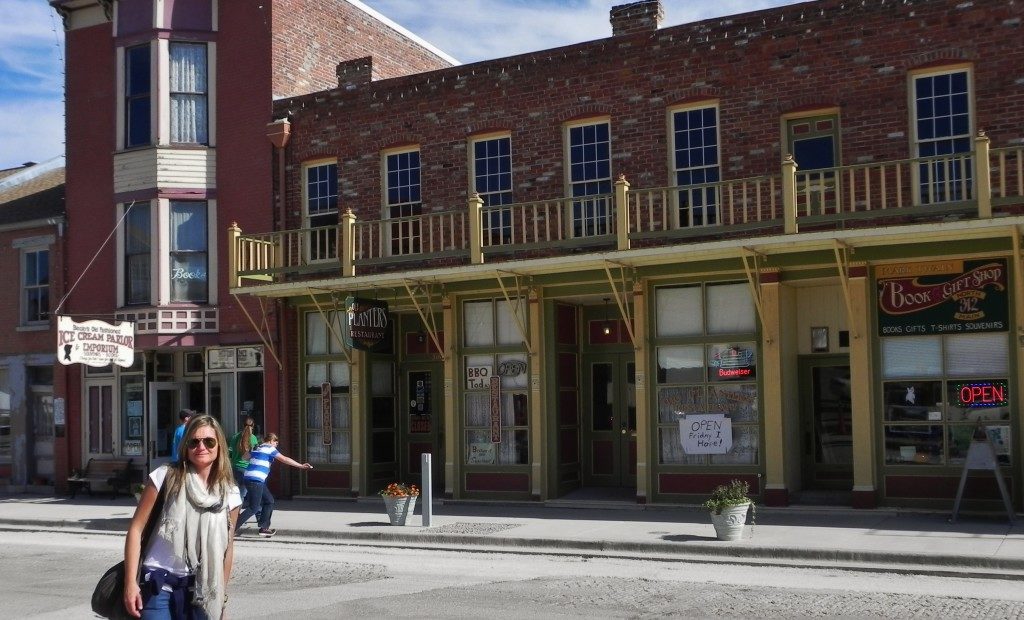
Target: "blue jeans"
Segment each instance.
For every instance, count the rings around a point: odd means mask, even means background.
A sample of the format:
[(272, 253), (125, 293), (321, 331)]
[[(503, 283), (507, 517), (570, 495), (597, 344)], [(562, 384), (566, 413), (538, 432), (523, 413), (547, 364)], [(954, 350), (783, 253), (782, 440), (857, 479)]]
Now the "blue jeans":
[(260, 529), (266, 529), (270, 527), (275, 500), (265, 483), (257, 481), (245, 480), (245, 484), (247, 488), (247, 495), (243, 503), (244, 509), (238, 519), (236, 530), (240, 529), (253, 514), (258, 515), (257, 522)]
[(248, 490), (244, 481), (244, 477), (245, 469), (240, 469), (236, 467), (232, 467), (235, 482), (239, 489), (240, 495), (244, 507)]
[[(141, 614), (142, 620), (173, 620), (171, 605), (172, 593), (164, 590), (153, 593), (150, 588), (143, 586), (143, 593), (144, 607)], [(194, 620), (207, 620), (208, 616), (203, 608), (189, 605), (191, 615), (185, 616)]]

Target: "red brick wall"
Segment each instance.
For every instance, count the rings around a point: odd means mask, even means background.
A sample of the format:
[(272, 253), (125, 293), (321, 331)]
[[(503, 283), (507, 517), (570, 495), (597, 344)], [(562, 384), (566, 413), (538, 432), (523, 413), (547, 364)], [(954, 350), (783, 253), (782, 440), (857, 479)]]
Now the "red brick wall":
[[(279, 101), (277, 111), (293, 113), (288, 176), (289, 214), (300, 214), (300, 163), (313, 157), (338, 156), (341, 208), (351, 208), (361, 220), (381, 217), (380, 149), (398, 143), (416, 143), (421, 149), (424, 212), (465, 209), (468, 184), (466, 138), (477, 131), (504, 129), (512, 134), (514, 198), (515, 202), (564, 196), (563, 121), (597, 114), (610, 116), (614, 175), (625, 174), (635, 189), (669, 185), (666, 110), (671, 104), (696, 99), (719, 99), (722, 175), (725, 180), (780, 172), (780, 114), (811, 106), (841, 107), (841, 164), (898, 159), (909, 157), (908, 71), (942, 59), (973, 62), (976, 127), (987, 130), (994, 148), (1022, 138), (1019, 67), (1024, 65), (1024, 46), (1020, 45), (1020, 11), (999, 0), (866, 4), (827, 0), (663, 29), (654, 35), (629, 35), (379, 82), (356, 89)], [(288, 227), (301, 226), (296, 217)]]
[(50, 307), (52, 311), (63, 293), (61, 278), (63, 274), (61, 248), (61, 242), (56, 226), (41, 226), (33, 228), (0, 232), (0, 282), (5, 283), (5, 294), (0, 296), (0, 324), (6, 327), (0, 331), (0, 355), (24, 355), (34, 353), (56, 353), (55, 320), (51, 322), (51, 329), (45, 330), (18, 331), (16, 327), (22, 325), (21, 308), (22, 293), (21, 286), (21, 262), (22, 248), (12, 247), (15, 240), (46, 236), (54, 236), (54, 241), (49, 247), (50, 293)]
[(334, 88), (338, 84), (335, 69), (339, 62), (373, 55), (373, 79), (384, 79), (446, 67), (450, 64), (432, 52), (343, 0), (280, 0), (273, 3), (273, 50), (274, 64), (273, 93), (277, 96), (289, 96)]

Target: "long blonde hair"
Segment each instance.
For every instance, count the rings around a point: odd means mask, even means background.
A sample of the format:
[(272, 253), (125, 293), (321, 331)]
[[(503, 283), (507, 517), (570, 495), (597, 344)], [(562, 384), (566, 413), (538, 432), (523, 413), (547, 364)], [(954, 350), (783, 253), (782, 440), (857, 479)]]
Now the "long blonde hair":
[(244, 426), (242, 431), (239, 436), (235, 449), (237, 454), (244, 459), (248, 459), (251, 453), (254, 422), (253, 417), (246, 417), (244, 421)]
[(207, 479), (207, 485), (211, 491), (219, 487), (222, 494), (226, 494), (229, 487), (234, 485), (234, 478), (231, 466), (231, 461), (227, 451), (227, 443), (223, 430), (216, 418), (206, 414), (192, 416), (186, 428), (182, 440), (179, 445), (178, 461), (170, 465), (165, 483), (168, 487), (168, 492), (173, 495), (179, 492), (185, 473), (190, 469), (190, 462), (188, 458), (188, 442), (200, 428), (211, 427), (214, 431), (217, 442), (218, 452)]

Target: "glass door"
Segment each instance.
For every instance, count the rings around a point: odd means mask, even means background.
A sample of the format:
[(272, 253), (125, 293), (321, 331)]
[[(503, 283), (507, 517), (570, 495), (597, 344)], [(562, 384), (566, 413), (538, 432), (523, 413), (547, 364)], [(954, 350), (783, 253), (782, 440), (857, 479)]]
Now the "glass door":
[(584, 486), (636, 487), (636, 417), (635, 394), (635, 365), (632, 354), (612, 354), (589, 357), (585, 362), (584, 391), (586, 399), (584, 441)]
[(852, 468), (852, 416), (849, 360), (845, 355), (802, 359), (800, 377), (802, 400), (802, 450), (803, 488), (811, 490), (851, 490), (853, 481)]
[(400, 426), (401, 437), (399, 458), (404, 481), (420, 485), (422, 481), (421, 453), (431, 453), (433, 491), (436, 496), (444, 489), (443, 470), (443, 403), (440, 398), (443, 372), (441, 365), (436, 363), (409, 364), (403, 368), (401, 404), (398, 411), (405, 414)]
[(184, 383), (162, 382), (149, 383), (148, 455), (150, 471), (170, 461), (172, 457), (171, 449), (175, 431), (180, 422), (178, 418), (178, 412), (182, 409), (188, 408), (188, 384)]

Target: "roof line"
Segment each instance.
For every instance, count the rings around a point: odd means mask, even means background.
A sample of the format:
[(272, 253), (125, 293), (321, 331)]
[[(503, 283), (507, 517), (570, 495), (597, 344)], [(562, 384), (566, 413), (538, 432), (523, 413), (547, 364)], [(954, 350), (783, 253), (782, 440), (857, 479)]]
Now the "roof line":
[(418, 44), (426, 48), (439, 57), (453, 65), (461, 65), (462, 62), (436, 47), (436, 46), (415, 34), (389, 18), (368, 6), (359, 0), (344, 0), (374, 18), (382, 22), (397, 32), (409, 38)]
[(11, 188), (36, 178), (48, 172), (64, 167), (64, 155), (59, 155), (49, 160), (21, 169), (16, 172), (5, 177), (0, 182), (0, 189), (4, 189)]

